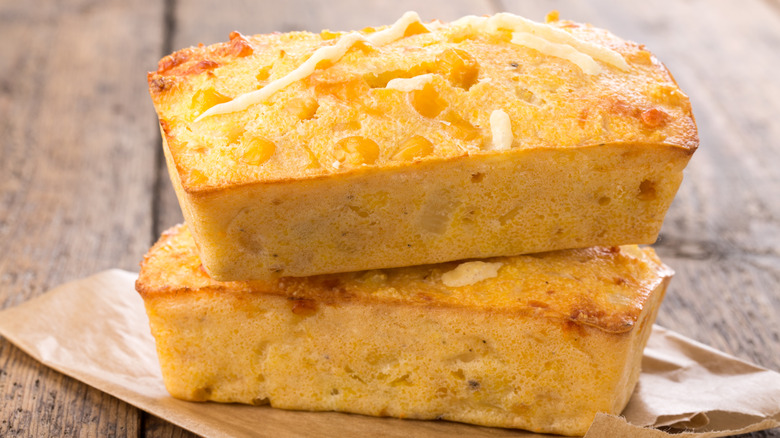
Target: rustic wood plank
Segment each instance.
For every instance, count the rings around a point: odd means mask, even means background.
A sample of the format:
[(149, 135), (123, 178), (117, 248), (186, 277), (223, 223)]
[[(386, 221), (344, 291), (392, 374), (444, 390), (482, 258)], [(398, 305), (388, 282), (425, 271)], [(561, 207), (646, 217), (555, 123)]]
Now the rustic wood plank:
[[(60, 284), (113, 266), (135, 270), (151, 239), (151, 217), (149, 193), (154, 176), (155, 133), (142, 79), (144, 72), (140, 66), (152, 62), (159, 52), (160, 36), (157, 24), (161, 13), (155, 1), (68, 2), (3, 2), (0, 6), (0, 110), (0, 135), (2, 147), (0, 190), (0, 240), (4, 252), (0, 258), (0, 308), (15, 305)], [(140, 411), (107, 395), (40, 365), (5, 340), (0, 338), (0, 436), (131, 436), (140, 434)], [(89, 309), (84, 309), (84, 318), (90, 318)]]
[[(135, 270), (139, 259), (162, 228), (180, 221), (180, 214), (159, 158), (159, 141), (143, 79), (145, 71), (153, 68), (165, 45), (164, 4), (148, 1), (94, 3), (74, 0), (63, 4), (4, 2), (0, 7), (0, 116), (0, 173), (0, 238), (5, 253), (0, 259), (0, 308), (15, 305), (60, 283), (112, 266)], [(774, 77), (780, 62), (776, 48), (780, 45), (780, 10), (776, 1), (749, 0), (744, 2), (664, 1), (626, 3), (566, 1), (495, 4), (538, 20), (550, 9), (560, 9), (563, 16), (609, 28), (621, 36), (646, 43), (668, 65), (693, 101), (702, 134), (702, 148), (694, 157), (657, 248), (678, 273), (660, 318), (662, 324), (719, 348), (774, 369), (780, 368), (780, 323), (773, 310), (780, 307), (780, 181), (778, 137), (780, 126), (772, 120), (780, 108), (780, 85)], [(0, 338), (0, 436), (134, 436), (145, 431), (148, 436), (191, 436), (154, 416), (139, 417), (137, 410), (63, 375), (46, 369)], [(423, 18), (449, 20), (466, 14), (495, 12), (490, 1), (429, 2), (418, 4), (407, 0), (368, 7), (357, 1), (330, 3), (295, 1), (268, 10), (254, 2), (199, 1), (182, 3), (167, 0), (172, 9), (167, 48), (224, 40), (232, 29), (250, 33), (307, 29), (350, 29), (393, 21), (405, 10), (417, 8)], [(780, 436), (780, 432), (765, 432), (748, 436)]]
[(158, 417), (145, 413), (143, 425), (143, 432), (142, 436), (149, 438), (153, 437), (168, 438), (197, 438), (197, 435), (170, 423)]

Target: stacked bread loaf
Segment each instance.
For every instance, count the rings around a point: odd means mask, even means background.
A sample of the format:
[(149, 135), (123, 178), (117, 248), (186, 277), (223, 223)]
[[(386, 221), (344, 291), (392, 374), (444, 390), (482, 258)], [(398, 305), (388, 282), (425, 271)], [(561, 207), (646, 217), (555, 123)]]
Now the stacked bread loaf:
[(638, 381), (641, 354), (672, 272), (649, 249), (635, 246), (654, 242), (698, 140), (689, 102), (665, 67), (646, 49), (596, 28), (551, 17), (541, 24), (510, 14), (463, 18), (450, 23), (424, 22), (409, 12), (393, 25), (353, 32), (290, 33), (247, 36), (232, 32), (229, 42), (182, 50), (164, 58), (147, 78), (161, 125), (166, 161), (187, 224), (167, 231), (144, 259), (137, 287), (145, 302), (168, 391), (185, 400), (265, 404), (284, 409), (329, 410), (417, 419), (439, 419), (571, 435), (584, 434), (597, 412), (620, 413)]

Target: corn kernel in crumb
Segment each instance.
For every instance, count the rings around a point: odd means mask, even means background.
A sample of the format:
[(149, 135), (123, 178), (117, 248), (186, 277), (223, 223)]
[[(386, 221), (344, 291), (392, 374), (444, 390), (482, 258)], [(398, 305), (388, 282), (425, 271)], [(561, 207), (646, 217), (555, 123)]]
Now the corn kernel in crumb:
[(198, 90), (193, 96), (191, 100), (191, 108), (195, 113), (196, 115), (202, 113), (213, 106), (218, 104), (230, 101), (232, 99), (216, 91), (212, 86), (208, 88)]
[(444, 110), (448, 105), (446, 101), (441, 97), (435, 87), (429, 83), (420, 90), (413, 90), (410, 95), (411, 104), (418, 113), (427, 118), (434, 118)]
[(334, 154), (339, 163), (346, 163), (356, 166), (364, 164), (373, 164), (378, 158), (380, 153), (380, 149), (376, 142), (370, 139), (360, 136), (349, 136), (338, 141), (336, 145)]
[(319, 106), (317, 100), (312, 97), (299, 97), (293, 99), (286, 104), (284, 110), (301, 120), (307, 120), (313, 118)]
[(392, 156), (393, 160), (406, 161), (410, 161), (414, 159), (426, 156), (432, 153), (434, 148), (432, 142), (420, 135), (415, 135), (402, 143), (398, 151)]
[(241, 161), (247, 164), (254, 165), (259, 165), (264, 163), (269, 160), (274, 153), (277, 146), (271, 141), (262, 137), (252, 137), (243, 141), (242, 142), (242, 150)]
[(479, 74), (479, 64), (467, 51), (455, 48), (447, 48), (438, 55), (436, 59), (437, 63), (442, 66), (450, 83), (454, 86), (467, 90), (477, 82)]

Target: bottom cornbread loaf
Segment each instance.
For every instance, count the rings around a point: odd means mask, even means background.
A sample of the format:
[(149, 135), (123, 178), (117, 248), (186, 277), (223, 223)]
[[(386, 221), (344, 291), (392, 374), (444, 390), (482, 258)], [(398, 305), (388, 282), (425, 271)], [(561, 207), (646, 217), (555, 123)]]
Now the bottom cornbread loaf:
[(485, 260), (297, 278), (283, 278), (265, 282), (216, 282), (203, 270), (193, 238), (184, 225), (166, 232), (144, 258), (137, 286), (147, 309), (167, 389), (174, 397), (196, 401), (236, 402), (300, 410), (327, 410), (416, 419), (437, 419), (569, 435), (583, 435), (598, 412), (619, 414), (629, 399), (639, 375), (642, 352), (672, 272), (651, 250), (634, 246), (591, 248)]

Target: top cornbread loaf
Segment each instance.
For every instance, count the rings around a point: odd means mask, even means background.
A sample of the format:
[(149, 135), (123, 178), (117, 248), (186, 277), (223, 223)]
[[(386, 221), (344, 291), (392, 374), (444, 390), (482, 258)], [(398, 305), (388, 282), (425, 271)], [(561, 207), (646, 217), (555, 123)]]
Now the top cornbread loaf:
[(664, 66), (645, 48), (588, 25), (553, 19), (544, 25), (505, 12), (489, 17), (466, 17), (451, 23), (421, 22), (415, 13), (408, 13), (391, 26), (364, 29), (359, 32), (298, 32), (248, 36), (233, 32), (228, 42), (182, 50), (162, 59), (156, 72), (148, 73), (150, 90), (161, 124), (168, 167), (182, 210), (199, 248), (204, 268), (217, 280), (262, 279), (435, 263), (454, 260), (593, 246), (653, 242), (682, 178), (682, 171), (699, 143), (689, 101)]

